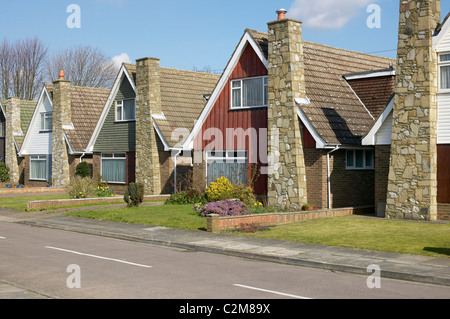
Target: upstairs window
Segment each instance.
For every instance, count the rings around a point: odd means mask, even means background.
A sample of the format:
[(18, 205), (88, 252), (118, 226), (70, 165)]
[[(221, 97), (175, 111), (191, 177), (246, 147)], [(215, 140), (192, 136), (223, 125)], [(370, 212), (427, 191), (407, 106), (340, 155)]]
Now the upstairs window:
[(53, 117), (53, 116), (52, 112), (44, 112), (46, 113), (41, 113), (40, 126), (40, 131), (52, 131)]
[(135, 101), (134, 99), (130, 99), (128, 100), (119, 100), (115, 102), (116, 106), (116, 121), (132, 121), (136, 119)]
[(0, 137), (5, 137), (5, 126), (6, 126), (4, 122), (0, 122)]
[(450, 90), (450, 54), (443, 54), (439, 56), (440, 87), (440, 90), (447, 91), (445, 90)]
[(235, 80), (231, 81), (231, 91), (232, 108), (251, 107), (260, 107), (267, 106), (268, 92), (268, 77), (255, 77), (257, 78), (252, 78)]

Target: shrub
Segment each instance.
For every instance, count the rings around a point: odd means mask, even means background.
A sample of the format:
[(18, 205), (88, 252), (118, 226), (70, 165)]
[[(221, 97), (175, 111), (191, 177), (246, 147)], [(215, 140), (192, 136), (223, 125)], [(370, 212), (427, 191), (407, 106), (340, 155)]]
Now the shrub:
[(89, 164), (85, 162), (81, 162), (76, 166), (75, 175), (75, 176), (86, 177), (91, 177), (91, 168)]
[(100, 197), (110, 197), (114, 196), (114, 192), (113, 191), (109, 186), (104, 183), (102, 183), (97, 186), (97, 196)]
[(250, 207), (254, 205), (256, 202), (256, 198), (254, 194), (253, 189), (249, 186), (245, 187), (244, 185), (238, 185), (234, 187), (234, 191), (233, 198), (239, 199), (241, 201), (245, 204)]
[(70, 197), (75, 198), (87, 198), (92, 197), (96, 194), (97, 190), (97, 184), (89, 177), (74, 176), (66, 187), (67, 190)]
[(202, 211), (201, 216), (205, 217), (209, 214), (217, 214), (222, 217), (227, 216), (237, 216), (250, 214), (250, 210), (248, 208), (245, 204), (238, 200), (231, 200), (227, 199), (227, 200), (218, 201), (216, 202), (210, 203), (204, 206)]
[(139, 206), (143, 201), (144, 197), (144, 185), (140, 183), (130, 183), (124, 195), (124, 200), (127, 204), (128, 208), (129, 207)]
[(206, 203), (206, 200), (205, 195), (195, 190), (189, 190), (187, 191), (182, 191), (172, 194), (171, 195), (165, 202), (167, 204), (176, 204), (178, 205), (189, 204)]
[(9, 168), (5, 163), (1, 162), (0, 163), (0, 181), (3, 182), (9, 182), (10, 178), (9, 173)]
[(235, 190), (233, 186), (226, 177), (221, 177), (216, 180), (217, 181), (211, 183), (206, 190), (205, 193), (207, 200), (211, 202), (222, 201), (220, 200), (230, 199), (234, 197)]

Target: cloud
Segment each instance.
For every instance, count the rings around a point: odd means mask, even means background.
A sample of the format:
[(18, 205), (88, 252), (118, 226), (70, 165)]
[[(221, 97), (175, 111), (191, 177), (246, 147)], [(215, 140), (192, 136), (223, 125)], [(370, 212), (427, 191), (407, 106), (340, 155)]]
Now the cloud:
[(113, 57), (112, 60), (114, 64), (114, 66), (118, 69), (121, 67), (122, 63), (132, 63), (131, 59), (130, 58), (127, 53), (120, 53), (122, 54)]
[(372, 4), (380, 0), (331, 0), (295, 0), (288, 12), (287, 17), (302, 20), (305, 26), (313, 29), (326, 30), (339, 29), (343, 27), (363, 9), (367, 8), (368, 4)]

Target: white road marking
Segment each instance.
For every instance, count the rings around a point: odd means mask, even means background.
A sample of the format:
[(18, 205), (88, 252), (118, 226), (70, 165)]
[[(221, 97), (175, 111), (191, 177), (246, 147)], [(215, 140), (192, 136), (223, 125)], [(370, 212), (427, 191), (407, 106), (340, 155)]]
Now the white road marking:
[(294, 298), (301, 299), (313, 299), (311, 298), (300, 296), (284, 293), (271, 290), (270, 290), (259, 288), (243, 285), (238, 284), (234, 284), (234, 286), (255, 290), (281, 295)]
[(0, 239), (7, 239), (4, 237), (0, 236)]
[(64, 249), (55, 247), (48, 246), (44, 246), (47, 248), (75, 254), (85, 256), (96, 258), (100, 259), (113, 261), (126, 264), (142, 267), (147, 268), (152, 268), (152, 266), (145, 265), (141, 264), (134, 263), (118, 259), (111, 258), (105, 257), (89, 254)]

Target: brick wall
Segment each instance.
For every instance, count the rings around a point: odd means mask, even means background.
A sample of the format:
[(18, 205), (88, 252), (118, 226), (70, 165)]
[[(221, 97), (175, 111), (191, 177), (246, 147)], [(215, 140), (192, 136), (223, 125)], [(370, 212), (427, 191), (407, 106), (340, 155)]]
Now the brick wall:
[(386, 201), (388, 182), (389, 169), (390, 155), (390, 145), (380, 145), (375, 147), (375, 208), (377, 212), (381, 209), (379, 217), (384, 216), (384, 212)]
[(304, 152), (305, 161), (307, 180), (307, 190), (308, 204), (312, 205), (318, 209), (327, 208), (328, 204), (327, 193), (327, 170), (326, 151), (318, 149), (306, 148), (305, 147)]
[(450, 204), (448, 203), (438, 203), (438, 214), (437, 219), (440, 220), (449, 220), (450, 222)]

